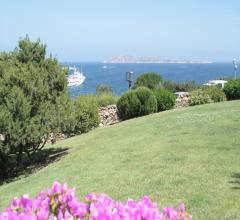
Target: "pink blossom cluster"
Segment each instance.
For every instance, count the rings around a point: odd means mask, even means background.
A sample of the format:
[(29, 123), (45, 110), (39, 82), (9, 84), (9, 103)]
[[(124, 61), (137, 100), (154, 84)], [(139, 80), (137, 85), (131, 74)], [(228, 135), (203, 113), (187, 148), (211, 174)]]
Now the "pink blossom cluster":
[(105, 194), (97, 194), (91, 193), (86, 196), (86, 201), (84, 202), (79, 201), (76, 195), (75, 190), (68, 188), (67, 184), (61, 184), (57, 182), (54, 182), (53, 186), (49, 189), (40, 193), (36, 198), (32, 199), (25, 195), (20, 198), (14, 198), (10, 207), (0, 214), (0, 220), (57, 220), (55, 219), (64, 220), (73, 220), (77, 219), (82, 220), (120, 220), (124, 219), (131, 220), (190, 220), (192, 216), (185, 212), (184, 204), (182, 203), (177, 210), (170, 207), (161, 209), (163, 211), (159, 211), (157, 204), (152, 202), (147, 196), (143, 197), (139, 202), (130, 199), (125, 203), (115, 201)]

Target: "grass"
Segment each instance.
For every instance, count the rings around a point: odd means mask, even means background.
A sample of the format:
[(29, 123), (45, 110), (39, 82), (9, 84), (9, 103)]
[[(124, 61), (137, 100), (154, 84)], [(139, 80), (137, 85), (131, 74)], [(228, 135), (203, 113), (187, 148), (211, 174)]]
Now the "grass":
[(25, 178), (0, 186), (0, 209), (8, 205), (13, 197), (28, 193), (32, 196), (36, 195), (39, 191), (50, 186), (54, 180), (67, 181), (70, 186), (77, 188), (78, 195), (82, 198), (90, 191), (104, 192), (116, 199), (123, 201), (130, 197), (138, 200), (144, 195), (148, 195), (161, 206), (175, 205), (184, 200), (188, 210), (193, 214), (194, 219), (240, 219), (240, 123), (240, 101), (233, 101), (214, 104), (210, 104), (169, 111), (123, 122), (107, 128), (100, 128), (83, 135), (74, 137), (57, 143), (53, 148), (70, 148), (70, 153), (60, 160)]

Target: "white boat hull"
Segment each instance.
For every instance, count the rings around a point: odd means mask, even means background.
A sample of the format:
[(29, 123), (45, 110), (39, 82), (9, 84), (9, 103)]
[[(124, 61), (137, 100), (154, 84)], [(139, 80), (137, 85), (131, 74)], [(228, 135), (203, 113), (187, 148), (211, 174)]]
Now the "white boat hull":
[(86, 78), (76, 67), (72, 68), (71, 67), (68, 69), (74, 70), (74, 73), (70, 75), (69, 74), (68, 81), (68, 86), (70, 87), (74, 86), (78, 86), (82, 84), (85, 80)]
[(75, 86), (79, 86), (80, 85), (84, 82), (86, 77), (83, 77), (83, 78), (76, 80), (73, 81), (69, 80), (68, 81), (68, 86), (70, 87)]

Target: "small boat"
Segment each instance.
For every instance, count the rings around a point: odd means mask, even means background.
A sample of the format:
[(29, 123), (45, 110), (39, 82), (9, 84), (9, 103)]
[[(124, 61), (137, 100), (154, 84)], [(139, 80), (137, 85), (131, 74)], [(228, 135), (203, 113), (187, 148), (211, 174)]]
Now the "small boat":
[(73, 70), (73, 74), (69, 75), (68, 78), (68, 86), (70, 87), (74, 86), (78, 86), (82, 84), (85, 80), (87, 78), (83, 75), (84, 74), (80, 72), (79, 69), (78, 70), (75, 66), (73, 67), (69, 67), (69, 70)]
[(109, 68), (105, 65), (101, 67), (103, 68), (101, 69), (105, 69)]

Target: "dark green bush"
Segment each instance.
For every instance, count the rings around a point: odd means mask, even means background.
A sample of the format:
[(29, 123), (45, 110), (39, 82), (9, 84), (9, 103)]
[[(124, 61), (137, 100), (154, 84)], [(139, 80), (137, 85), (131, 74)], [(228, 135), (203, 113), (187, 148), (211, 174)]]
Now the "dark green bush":
[(93, 128), (98, 126), (100, 122), (100, 119), (98, 111), (98, 105), (96, 96), (92, 95), (81, 95), (83, 96), (79, 96), (74, 102), (74, 107), (75, 117), (75, 123), (74, 132), (75, 134), (79, 134), (87, 132)]
[(190, 93), (189, 104), (190, 105), (192, 106), (195, 105), (205, 104), (213, 102), (208, 93), (203, 90), (205, 89), (199, 89), (195, 90)]
[(122, 119), (129, 119), (135, 117), (137, 117), (150, 114), (156, 112), (157, 108), (157, 102), (155, 97), (150, 89), (143, 87), (141, 87), (137, 89), (126, 93), (118, 100), (117, 105), (119, 117)]
[(209, 96), (213, 102), (218, 102), (225, 101), (226, 99), (225, 93), (223, 91), (220, 87), (216, 86), (206, 86), (204, 87), (203, 88), (204, 92), (209, 95)]
[(151, 73), (151, 72), (149, 73), (145, 73), (139, 76), (135, 82), (133, 88), (134, 89), (138, 88), (139, 87), (146, 87), (150, 89), (157, 89), (161, 87), (162, 85), (163, 80), (162, 79), (161, 75), (160, 75), (156, 73)]
[(157, 110), (158, 112), (167, 110), (171, 109), (175, 106), (176, 98), (175, 94), (167, 90), (163, 89), (157, 89), (159, 90), (154, 90), (153, 92), (157, 101)]
[(183, 83), (176, 82), (174, 81), (166, 80), (165, 82), (164, 80), (163, 87), (166, 89), (173, 92), (173, 93), (181, 91), (188, 92), (190, 92), (199, 88), (200, 88), (200, 85), (196, 84), (196, 82), (195, 81), (191, 81)]
[(129, 119), (135, 117), (136, 117), (136, 113), (138, 110), (139, 105), (140, 107), (140, 102), (137, 97), (135, 92), (134, 91), (131, 91), (127, 92), (120, 97), (117, 103), (118, 114), (120, 118), (124, 120)]
[(240, 99), (240, 79), (235, 79), (237, 80), (233, 80), (227, 81), (229, 82), (225, 85), (224, 90), (225, 93), (228, 100), (233, 100)]
[(138, 111), (136, 112), (137, 114), (137, 116), (141, 116), (146, 115), (153, 113), (157, 111), (157, 102), (155, 97), (150, 89), (143, 87), (139, 87), (139, 88), (135, 90), (135, 93), (139, 101), (140, 101), (140, 105)]

